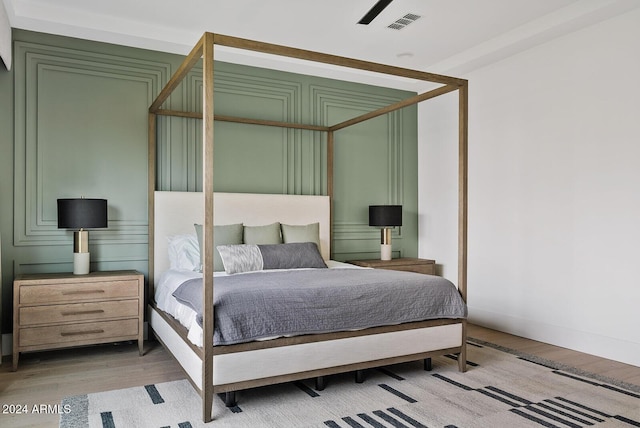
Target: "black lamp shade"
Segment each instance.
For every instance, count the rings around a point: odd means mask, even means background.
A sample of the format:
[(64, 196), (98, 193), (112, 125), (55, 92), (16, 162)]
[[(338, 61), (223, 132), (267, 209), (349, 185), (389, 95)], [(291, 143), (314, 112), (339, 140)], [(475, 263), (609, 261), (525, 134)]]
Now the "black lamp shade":
[(82, 198), (80, 199), (57, 199), (58, 217), (58, 228), (76, 229), (107, 228), (107, 199), (90, 199)]
[(385, 227), (402, 226), (402, 205), (369, 205), (369, 225), (372, 226)]

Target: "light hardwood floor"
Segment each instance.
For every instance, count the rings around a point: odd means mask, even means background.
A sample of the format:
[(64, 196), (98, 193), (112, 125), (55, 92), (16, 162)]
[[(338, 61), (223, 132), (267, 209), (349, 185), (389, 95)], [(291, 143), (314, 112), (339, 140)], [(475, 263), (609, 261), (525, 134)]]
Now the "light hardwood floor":
[(640, 367), (622, 363), (591, 355), (544, 343), (469, 324), (467, 332), (469, 337), (473, 337), (518, 351), (561, 363), (595, 374), (608, 377), (620, 381), (640, 385)]
[(103, 345), (63, 350), (22, 354), (17, 372), (11, 372), (11, 359), (5, 359), (0, 369), (0, 401), (2, 405), (8, 404), (27, 405), (30, 414), (10, 415), (0, 413), (0, 427), (57, 427), (59, 423), (59, 414), (31, 414), (32, 406), (41, 404), (58, 405), (64, 397), (183, 379), (185, 375), (178, 364), (162, 347), (159, 343), (146, 341), (145, 346), (145, 356), (139, 357), (137, 343)]
[[(145, 355), (139, 358), (136, 343), (113, 345), (104, 345), (73, 349), (25, 354), (21, 357), (18, 372), (11, 372), (11, 359), (5, 359), (0, 367), (0, 405), (26, 405), (31, 413), (34, 405), (58, 405), (64, 397), (176, 380), (185, 378), (184, 373), (170, 355), (156, 342), (145, 342)], [(468, 325), (468, 336), (569, 365), (618, 380), (640, 385), (640, 368), (499, 332), (474, 325)], [(43, 414), (9, 415), (0, 413), (0, 427), (58, 427), (59, 414)]]

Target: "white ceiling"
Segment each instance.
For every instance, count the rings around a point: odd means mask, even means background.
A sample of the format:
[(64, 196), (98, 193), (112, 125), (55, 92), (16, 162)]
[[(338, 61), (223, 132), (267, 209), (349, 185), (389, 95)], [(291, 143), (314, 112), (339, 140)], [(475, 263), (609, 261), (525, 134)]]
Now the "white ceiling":
[[(12, 27), (181, 54), (186, 54), (205, 31), (246, 38), (387, 64), (462, 77), (470, 71), (551, 39), (639, 7), (639, 0), (395, 0), (369, 25), (358, 25), (358, 21), (378, 0), (4, 0)], [(222, 49), (216, 58), (228, 61), (281, 68), (264, 56)], [(386, 27), (407, 13), (421, 15), (420, 19), (401, 30), (393, 30)]]

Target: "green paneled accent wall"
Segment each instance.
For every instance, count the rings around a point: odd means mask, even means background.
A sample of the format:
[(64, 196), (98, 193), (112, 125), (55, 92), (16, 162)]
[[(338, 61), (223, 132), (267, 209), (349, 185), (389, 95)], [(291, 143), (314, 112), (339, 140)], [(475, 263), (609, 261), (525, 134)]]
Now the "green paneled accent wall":
[[(19, 273), (72, 270), (72, 232), (57, 229), (56, 199), (81, 196), (108, 199), (109, 228), (90, 232), (91, 270), (137, 269), (147, 273), (147, 107), (181, 62), (181, 56), (18, 30), (14, 30), (14, 67), (12, 71), (0, 70), (0, 232), (2, 236), (2, 306), (3, 332), (11, 332), (12, 278)], [(368, 205), (391, 203), (404, 205), (404, 226), (394, 233), (394, 256), (417, 256), (417, 108), (413, 106), (335, 133), (334, 255), (336, 259), (373, 258), (379, 256), (379, 230), (368, 227)], [(328, 125), (348, 119), (411, 96), (408, 92), (298, 74), (217, 62), (215, 80), (216, 114), (262, 119)], [(217, 191), (300, 194), (326, 194), (326, 137), (323, 133), (222, 122), (215, 122), (215, 185)], [(201, 120), (162, 117), (158, 119), (157, 187), (162, 190), (201, 191)], [(195, 69), (165, 104), (165, 108), (201, 111), (202, 75)]]

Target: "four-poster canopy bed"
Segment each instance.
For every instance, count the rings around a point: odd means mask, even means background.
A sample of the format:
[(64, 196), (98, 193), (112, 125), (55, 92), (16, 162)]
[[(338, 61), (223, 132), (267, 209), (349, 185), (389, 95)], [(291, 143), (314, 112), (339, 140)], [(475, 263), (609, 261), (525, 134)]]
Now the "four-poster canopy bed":
[[(203, 305), (201, 317), (201, 344), (196, 345), (186, 337), (191, 333), (156, 305), (154, 290), (163, 271), (168, 268), (167, 237), (192, 230), (194, 223), (202, 224), (202, 302), (214, 302), (214, 261), (214, 225), (235, 223), (262, 224), (277, 222), (296, 224), (319, 224), (319, 247), (324, 260), (330, 259), (332, 198), (334, 189), (333, 172), (334, 133), (351, 125), (454, 91), (459, 92), (459, 170), (458, 269), (457, 290), (466, 303), (467, 179), (467, 80), (461, 79), (227, 36), (205, 33), (149, 108), (149, 206), (149, 322), (156, 336), (181, 364), (193, 384), (201, 393), (204, 422), (212, 419), (213, 394), (373, 367), (394, 363), (424, 359), (437, 355), (457, 353), (459, 370), (466, 371), (466, 317), (448, 317), (343, 331), (282, 337), (214, 347), (214, 310), (212, 304)], [(214, 45), (224, 46), (375, 72), (441, 84), (438, 88), (338, 124), (323, 126), (214, 115)], [(214, 193), (213, 174), (214, 120), (325, 132), (327, 136), (327, 196), (263, 195)], [(156, 192), (156, 119), (158, 115), (203, 119), (203, 192)], [(202, 59), (203, 72), (203, 113), (161, 109), (162, 105), (187, 74)]]

